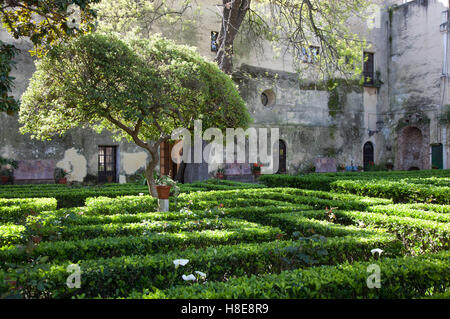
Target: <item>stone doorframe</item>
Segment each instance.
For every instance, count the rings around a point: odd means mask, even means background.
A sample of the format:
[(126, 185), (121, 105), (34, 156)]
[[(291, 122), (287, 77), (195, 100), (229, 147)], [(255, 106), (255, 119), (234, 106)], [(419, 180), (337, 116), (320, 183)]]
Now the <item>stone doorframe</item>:
[(429, 123), (416, 122), (402, 128), (398, 131), (397, 138), (397, 154), (395, 164), (395, 169), (400, 170), (408, 170), (416, 167), (421, 170), (430, 169), (430, 130)]

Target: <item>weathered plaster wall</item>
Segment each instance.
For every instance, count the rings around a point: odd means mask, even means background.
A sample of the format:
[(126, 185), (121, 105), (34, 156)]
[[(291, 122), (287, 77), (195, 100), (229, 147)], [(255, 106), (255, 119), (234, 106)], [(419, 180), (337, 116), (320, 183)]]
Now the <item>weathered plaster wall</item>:
[[(448, 10), (448, 2), (439, 0), (415, 0), (393, 8), (391, 12), (389, 71), (389, 107), (385, 112), (385, 135), (393, 147), (390, 156), (396, 158), (397, 167), (404, 168), (401, 162), (403, 157), (402, 153), (404, 141), (402, 137), (403, 128), (408, 125), (420, 128), (428, 143), (424, 148), (422, 156), (428, 159), (431, 155), (430, 143), (441, 143), (445, 142), (443, 127), (439, 123), (439, 118), (443, 105), (448, 104), (448, 81), (445, 77), (441, 77), (444, 57), (443, 49), (444, 38), (440, 30), (443, 11)], [(430, 168), (430, 160), (424, 162), (424, 168)], [(448, 141), (444, 148), (448, 152)]]
[[(266, 69), (245, 65), (241, 69), (241, 73), (235, 75), (235, 79), (239, 82), (241, 95), (247, 101), (248, 109), (255, 120), (254, 127), (280, 127), (280, 138), (287, 143), (287, 166), (288, 172), (294, 173), (300, 170), (305, 170), (314, 165), (314, 158), (331, 156), (337, 158), (337, 162), (348, 165), (352, 163), (357, 164), (362, 163), (362, 156), (361, 147), (364, 135), (364, 117), (363, 92), (360, 86), (349, 87), (343, 86), (338, 88), (337, 109), (330, 112), (330, 92), (322, 87), (315, 86), (299, 80), (297, 74)], [(263, 105), (261, 98), (261, 93), (271, 89), (275, 96), (275, 102), (271, 105)]]

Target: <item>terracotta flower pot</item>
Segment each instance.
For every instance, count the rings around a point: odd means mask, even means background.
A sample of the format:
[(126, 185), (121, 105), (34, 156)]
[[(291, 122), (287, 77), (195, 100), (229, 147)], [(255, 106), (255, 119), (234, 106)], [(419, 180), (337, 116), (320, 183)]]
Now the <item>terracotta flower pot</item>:
[(158, 194), (158, 198), (161, 199), (168, 199), (169, 197), (171, 186), (163, 185), (157, 185), (156, 187)]
[(58, 184), (67, 184), (67, 178), (61, 178), (58, 180)]
[(3, 183), (7, 183), (9, 181), (9, 177), (7, 176), (0, 176), (0, 181)]
[(261, 171), (254, 171), (254, 175), (255, 177), (259, 177), (261, 175)]
[(216, 176), (218, 179), (223, 179), (224, 178), (224, 174), (222, 173), (217, 173)]

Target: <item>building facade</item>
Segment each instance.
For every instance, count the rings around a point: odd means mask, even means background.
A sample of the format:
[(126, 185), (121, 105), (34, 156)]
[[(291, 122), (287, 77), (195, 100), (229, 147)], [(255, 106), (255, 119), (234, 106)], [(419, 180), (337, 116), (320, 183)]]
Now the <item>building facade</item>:
[[(445, 0), (415, 0), (411, 1), (384, 1), (374, 27), (360, 26), (356, 29), (365, 36), (369, 45), (365, 51), (364, 73), (370, 79), (362, 86), (339, 86), (333, 91), (326, 90), (310, 78), (299, 78), (289, 58), (277, 58), (268, 44), (261, 52), (250, 48), (244, 43), (236, 44), (235, 69), (233, 76), (254, 120), (254, 127), (280, 128), (280, 171), (293, 174), (303, 171), (311, 171), (317, 158), (334, 158), (336, 163), (345, 166), (367, 166), (373, 163), (401, 170), (443, 168), (450, 168), (449, 149), (450, 130), (449, 125), (448, 63), (449, 55), (448, 37), (449, 3)], [(54, 159), (56, 166), (69, 172), (68, 181), (80, 182), (90, 180), (126, 182), (142, 171), (150, 155), (135, 145), (125, 142), (115, 142), (109, 132), (98, 134), (86, 128), (77, 128), (66, 135), (48, 142), (39, 142), (19, 133), (18, 117), (0, 113), (0, 156), (20, 160), (39, 160)], [(32, 44), (24, 40), (13, 40), (4, 29), (0, 31), (0, 40), (15, 44), (22, 52), (16, 59), (14, 96), (19, 99), (35, 69), (33, 58), (28, 54)], [(220, 27), (220, 18), (211, 10), (205, 10), (200, 22), (201, 28), (194, 29), (195, 37), (189, 38), (204, 57), (211, 60), (215, 57), (213, 40)], [(166, 173), (175, 169), (167, 159), (171, 146), (164, 145), (161, 149), (161, 170)], [(207, 0), (198, 2), (204, 6), (212, 6)]]

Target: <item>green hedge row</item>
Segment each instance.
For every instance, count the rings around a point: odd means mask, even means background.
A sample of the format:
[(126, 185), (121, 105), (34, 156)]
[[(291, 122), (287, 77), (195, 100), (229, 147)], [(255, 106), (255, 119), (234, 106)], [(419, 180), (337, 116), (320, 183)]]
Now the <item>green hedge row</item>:
[(383, 227), (396, 234), (404, 243), (408, 247), (420, 253), (431, 251), (431, 252), (444, 249), (449, 249), (450, 235), (450, 223), (441, 223), (433, 221), (404, 217), (385, 215), (377, 213), (338, 211), (335, 213), (338, 219), (352, 220), (356, 223), (361, 224), (361, 222), (365, 225), (378, 225)]
[(260, 175), (259, 181), (269, 187), (287, 187), (307, 189), (326, 191), (330, 191), (330, 183), (336, 180), (332, 177), (323, 175), (318, 175), (312, 174), (310, 175), (299, 176), (285, 175)]
[[(86, 199), (90, 197), (103, 197), (135, 196), (141, 193), (148, 194), (148, 189), (145, 185), (131, 184), (112, 184), (110, 185), (91, 187), (70, 187), (62, 185), (19, 185), (5, 186), (0, 188), (0, 198), (18, 198), (45, 197), (56, 198), (59, 208), (75, 207), (84, 205)], [(260, 189), (266, 187), (262, 185), (243, 183), (238, 182), (213, 180), (209, 181), (180, 185), (181, 191), (185, 193), (200, 191), (217, 190), (250, 189)]]
[(114, 198), (106, 197), (90, 197), (86, 199), (85, 204), (87, 208), (86, 213), (93, 214), (115, 214), (119, 213), (124, 214), (132, 214), (144, 212), (152, 212), (157, 211), (158, 205), (157, 199), (147, 195), (144, 196), (122, 196)]
[[(221, 205), (226, 208), (234, 207), (257, 206), (268, 206), (292, 204), (304, 204), (312, 206), (316, 208), (335, 207), (346, 209), (366, 209), (372, 205), (388, 204), (392, 204), (392, 201), (388, 199), (380, 199), (347, 194), (343, 194), (312, 191), (289, 188), (273, 188), (269, 189), (251, 189), (224, 191), (197, 192), (186, 194), (181, 194), (178, 198), (171, 201), (171, 210), (177, 210), (187, 205), (192, 209), (204, 209), (213, 208)], [(155, 211), (157, 206), (156, 200), (149, 196), (127, 196), (123, 197), (113, 198), (104, 197), (88, 198), (85, 203), (88, 208), (85, 212), (88, 214), (103, 214), (134, 213)]]
[[(154, 232), (173, 232), (211, 230), (215, 230), (247, 227), (256, 227), (256, 224), (247, 222), (240, 219), (224, 218), (202, 218), (204, 219), (165, 221), (143, 221), (139, 223), (118, 223), (90, 225), (74, 225), (69, 227), (59, 226), (47, 226), (43, 227), (38, 231), (43, 241), (47, 241), (87, 239), (100, 237), (121, 236), (142, 236)], [(24, 237), (25, 227), (11, 224), (0, 226), (0, 247), (12, 244), (24, 244)]]
[(385, 215), (377, 213), (373, 213), (354, 211), (334, 211), (335, 218), (335, 223), (329, 222), (329, 217), (325, 211), (299, 211), (297, 212), (274, 214), (266, 214), (262, 213), (257, 215), (250, 213), (248, 217), (244, 211), (241, 215), (244, 218), (270, 225), (276, 225), (288, 233), (292, 233), (297, 231), (303, 234), (310, 235), (316, 233), (326, 236), (332, 236), (351, 235), (364, 236), (364, 233), (378, 231), (372, 227), (383, 227), (379, 230), (383, 232), (386, 230), (395, 234), (399, 237), (407, 248), (418, 253), (438, 251), (444, 249), (448, 249), (450, 240), (450, 224), (411, 218)]
[(237, 207), (231, 208), (227, 207), (219, 208), (216, 203), (208, 202), (210, 206), (215, 206), (211, 209), (193, 210), (183, 208), (178, 211), (141, 213), (131, 214), (107, 214), (103, 215), (86, 213), (86, 208), (70, 208), (44, 212), (36, 216), (29, 216), (26, 221), (29, 225), (39, 222), (45, 226), (61, 226), (84, 225), (109, 224), (130, 223), (135, 223), (142, 222), (146, 220), (153, 221), (193, 220), (201, 218), (235, 217), (242, 218), (241, 210), (248, 208), (252, 211), (260, 212), (264, 214), (270, 213), (287, 212), (302, 210), (312, 210), (312, 206), (302, 205), (295, 205), (283, 203), (279, 205), (265, 206), (270, 203), (279, 204), (275, 201), (268, 201), (260, 206), (242, 207)]
[(7, 246), (20, 243), (23, 241), (23, 234), (25, 230), (25, 226), (21, 225), (10, 224), (6, 224), (4, 225), (0, 225), (0, 247)]
[[(262, 206), (285, 205), (285, 201), (277, 201), (261, 197), (257, 198), (252, 197), (246, 198), (242, 198), (230, 193), (224, 194), (219, 191), (211, 196), (210, 192), (200, 192), (193, 196), (185, 194), (180, 195), (177, 199), (170, 199), (170, 207), (172, 211), (180, 210), (185, 207), (192, 209), (211, 209), (220, 205), (224, 207), (238, 207), (253, 206), (258, 207)], [(158, 208), (157, 200), (149, 196), (126, 196), (114, 198), (102, 197), (86, 198), (86, 205), (87, 209), (83, 210), (87, 214), (100, 214), (104, 215), (121, 214), (133, 214), (147, 212), (155, 212)], [(189, 200), (190, 198), (196, 198), (190, 204)]]
[(337, 207), (343, 209), (360, 209), (364, 210), (372, 205), (381, 204), (392, 204), (392, 201), (387, 199), (377, 199), (347, 194), (330, 193), (314, 191), (308, 191), (289, 188), (272, 188), (268, 189), (248, 190), (222, 191), (200, 192), (199, 193), (181, 194), (178, 199), (179, 203), (187, 203), (190, 199), (194, 204), (204, 201), (215, 201), (219, 204), (226, 199), (234, 200), (237, 198), (243, 198), (267, 200), (272, 200), (294, 204), (300, 204), (309, 205), (321, 209), (328, 207)]
[[(426, 210), (414, 209), (414, 206), (402, 204), (397, 204), (395, 205), (379, 205), (370, 207), (369, 211), (388, 215), (392, 215), (402, 217), (408, 217), (434, 221), (439, 222), (450, 222), (450, 214), (446, 213), (440, 213), (432, 211)], [(442, 211), (450, 206), (440, 205), (435, 205), (442, 207)]]
[(151, 233), (145, 236), (103, 237), (91, 239), (68, 241), (44, 242), (40, 244), (30, 253), (21, 248), (8, 249), (0, 250), (0, 262), (1, 268), (5, 267), (4, 263), (19, 263), (42, 256), (47, 256), (53, 261), (62, 261), (69, 260), (73, 261), (131, 255), (143, 255), (195, 247), (197, 248), (220, 245), (228, 245), (243, 242), (258, 242), (260, 243), (273, 240), (283, 232), (278, 228), (246, 223), (244, 227), (225, 230), (206, 230), (198, 232), (166, 233)]
[(446, 177), (429, 177), (427, 178), (408, 178), (402, 179), (402, 182), (410, 183), (415, 184), (428, 185), (439, 186), (450, 187), (450, 178)]
[(245, 226), (255, 227), (255, 223), (250, 223), (239, 219), (223, 218), (203, 218), (192, 220), (156, 221), (143, 221), (139, 223), (121, 223), (117, 224), (113, 223), (108, 224), (88, 225), (76, 225), (68, 227), (49, 226), (42, 228), (41, 233), (44, 240), (71, 240), (95, 238), (99, 237), (122, 236), (141, 236), (153, 232), (176, 232), (189, 231), (216, 230), (247, 227)]
[[(260, 274), (276, 272), (319, 264), (335, 264), (350, 260), (366, 260), (370, 258), (372, 248), (377, 247), (386, 251), (387, 255), (399, 255), (402, 249), (400, 244), (395, 238), (387, 236), (379, 236), (370, 238), (334, 238), (326, 241), (316, 240), (279, 241), (263, 243), (240, 244), (236, 245), (211, 247), (203, 249), (193, 249), (141, 256), (128, 256), (82, 261), (78, 263), (81, 269), (81, 287), (77, 289), (71, 289), (66, 286), (67, 272), (65, 267), (72, 262), (65, 262), (61, 264), (52, 264), (48, 272), (36, 270), (18, 274), (17, 282), (18, 286), (23, 286), (28, 297), (39, 297), (43, 294), (35, 285), (39, 282), (43, 284), (42, 290), (50, 294), (54, 298), (64, 298), (80, 295), (87, 297), (109, 297), (126, 296), (134, 289), (142, 290), (147, 287), (167, 288), (184, 282), (180, 276), (198, 271), (206, 272), (208, 281), (222, 281), (225, 277), (244, 276), (252, 274)], [(176, 270), (173, 261), (180, 258), (189, 259), (189, 264)], [(0, 287), (0, 293), (6, 293), (6, 286)], [(11, 276), (14, 270), (8, 270)]]
[(441, 186), (448, 186), (448, 179), (450, 176), (450, 170), (429, 170), (427, 171), (406, 172), (404, 171), (380, 172), (372, 172), (354, 173), (350, 172), (346, 173), (327, 173), (300, 175), (295, 176), (291, 175), (262, 175), (259, 179), (259, 181), (269, 187), (289, 187), (327, 191), (332, 190), (331, 183), (336, 181), (355, 180), (380, 180), (384, 179), (395, 180), (404, 180), (416, 184), (421, 184)]
[[(280, 274), (234, 278), (225, 283), (208, 282), (204, 284), (184, 285), (162, 291), (158, 290), (153, 292), (135, 293), (131, 294), (129, 298), (154, 298), (159, 299), (168, 298), (209, 299), (264, 299), (268, 298), (277, 299), (329, 299), (348, 299), (365, 298), (386, 299), (419, 298), (425, 295), (428, 290), (433, 289), (438, 292), (443, 291), (450, 286), (450, 272), (448, 266), (450, 251), (422, 256), (384, 259), (380, 261), (360, 262), (335, 266), (327, 266), (287, 271)], [(368, 268), (372, 263), (380, 266), (381, 288), (368, 288), (367, 279), (372, 272), (368, 272)]]
[(270, 214), (264, 213), (257, 215), (250, 210), (247, 211), (248, 216), (244, 210), (240, 212), (241, 217), (252, 221), (256, 221), (266, 225), (277, 226), (289, 234), (299, 233), (303, 236), (309, 236), (317, 234), (328, 237), (343, 236), (371, 236), (378, 233), (383, 233), (386, 231), (373, 229), (366, 229), (350, 225), (347, 226), (330, 222), (326, 220), (319, 220), (321, 219), (325, 219), (325, 212), (321, 211), (308, 211), (294, 212)]
[(366, 196), (390, 198), (396, 203), (408, 203), (421, 202), (425, 203), (450, 204), (450, 187), (425, 186), (425, 185), (408, 184), (400, 182), (368, 180), (370, 181), (348, 181), (336, 181), (331, 183), (331, 187), (334, 191), (347, 193), (351, 193)]
[(450, 213), (450, 205), (429, 204), (423, 203), (415, 203), (413, 204), (400, 204), (392, 205), (392, 207), (396, 207), (400, 210), (419, 210), (433, 212), (445, 214)]
[(52, 198), (31, 198), (29, 199), (0, 199), (0, 223), (17, 222), (24, 220), (27, 215), (44, 211), (56, 209), (57, 204), (56, 199)]

